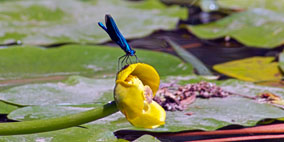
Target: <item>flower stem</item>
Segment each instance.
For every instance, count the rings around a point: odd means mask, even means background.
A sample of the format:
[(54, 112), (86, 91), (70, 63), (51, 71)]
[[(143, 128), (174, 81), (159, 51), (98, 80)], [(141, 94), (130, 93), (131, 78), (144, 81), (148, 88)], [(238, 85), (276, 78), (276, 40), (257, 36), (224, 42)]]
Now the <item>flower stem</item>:
[(56, 130), (77, 126), (102, 118), (112, 114), (118, 111), (117, 106), (116, 108), (116, 104), (113, 100), (113, 102), (107, 104), (103, 106), (98, 107), (91, 110), (75, 114), (65, 116), (61, 117), (48, 119), (40, 120), (26, 121), (22, 122), (18, 122), (0, 123), (0, 135), (12, 135), (27, 134), (43, 132)]

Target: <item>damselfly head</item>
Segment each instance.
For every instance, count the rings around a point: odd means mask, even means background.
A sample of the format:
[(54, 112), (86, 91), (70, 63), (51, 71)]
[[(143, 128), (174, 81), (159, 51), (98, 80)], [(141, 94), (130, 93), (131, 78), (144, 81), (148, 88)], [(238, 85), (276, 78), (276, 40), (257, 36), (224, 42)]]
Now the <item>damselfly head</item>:
[(134, 50), (130, 50), (130, 56), (135, 56), (136, 51)]

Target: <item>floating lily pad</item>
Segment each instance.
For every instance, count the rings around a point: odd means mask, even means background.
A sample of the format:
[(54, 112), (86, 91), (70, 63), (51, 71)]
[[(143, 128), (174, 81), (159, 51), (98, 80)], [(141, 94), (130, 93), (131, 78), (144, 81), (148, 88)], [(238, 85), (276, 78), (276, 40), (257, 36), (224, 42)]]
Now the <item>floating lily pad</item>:
[(217, 0), (217, 2), (220, 6), (224, 8), (237, 9), (242, 9), (259, 8), (263, 8), (276, 11), (283, 11), (284, 1), (284, 0), (270, 1), (272, 0), (252, 0), (254, 1), (246, 0)]
[(238, 13), (233, 14), (218, 21), (211, 23), (202, 25), (194, 26), (188, 26), (188, 29), (196, 35), (201, 38), (207, 39), (211, 39), (220, 38), (225, 36), (229, 36), (248, 46), (256, 47), (261, 48), (273, 48), (283, 44), (284, 40), (283, 41), (284, 35), (284, 21), (281, 19), (284, 19), (284, 14), (278, 12), (265, 9), (255, 8), (257, 9), (250, 9), (246, 11)]
[(213, 66), (213, 69), (219, 72), (224, 74), (241, 80), (248, 81), (256, 82), (261, 81), (271, 81), (276, 80), (274, 81), (281, 80), (282, 78), (282, 74), (279, 68), (278, 67), (278, 63), (272, 61), (276, 59), (273, 57), (252, 57), (250, 58), (242, 59), (219, 64)]
[[(106, 102), (112, 100), (113, 97), (111, 93), (115, 83), (113, 79), (95, 79), (95, 80), (77, 76), (73, 76), (68, 79), (65, 83), (55, 83), (33, 84), (29, 84), (8, 89), (0, 92), (0, 99), (10, 103), (24, 106), (31, 105), (73, 105), (84, 104), (88, 103), (91, 104), (97, 102)], [(108, 95), (104, 93), (109, 92)]]
[[(275, 119), (284, 117), (284, 110), (269, 104), (261, 103), (256, 100), (247, 98), (250, 97), (254, 97), (259, 94), (265, 92), (269, 91), (272, 93), (284, 98), (284, 89), (278, 88), (260, 86), (245, 82), (234, 80), (230, 80), (226, 81), (222, 81), (218, 83), (222, 88), (226, 90), (240, 95), (235, 95), (223, 98), (217, 98), (203, 99), (199, 98), (192, 104), (190, 104), (188, 108), (182, 111), (167, 112), (166, 124), (160, 128), (152, 129), (145, 129), (150, 131), (165, 132), (174, 132), (186, 130), (215, 130), (222, 127), (234, 124), (246, 126), (253, 126), (261, 120), (268, 118)], [(13, 116), (17, 116), (22, 120), (31, 120), (30, 116), (35, 116), (32, 118), (39, 118), (41, 119), (60, 116), (54, 110), (52, 107), (42, 108), (45, 106), (41, 106), (40, 109), (32, 109), (26, 108), (29, 110), (24, 109), (20, 109), (12, 112)], [(125, 120), (124, 116), (120, 113), (116, 113), (116, 114), (91, 123), (97, 125), (105, 124), (105, 127), (115, 127), (114, 130), (123, 129), (143, 130), (132, 127), (130, 123)], [(45, 110), (49, 115), (43, 115), (43, 112), (37, 112), (40, 110)], [(57, 106), (62, 108), (62, 110), (71, 111), (64, 108), (66, 106)], [(249, 97), (242, 97), (241, 95), (247, 96)], [(12, 117), (13, 119), (17, 119), (17, 117)]]
[(98, 43), (110, 40), (109, 36), (96, 24), (100, 21), (104, 22), (104, 14), (111, 14), (114, 18), (123, 34), (127, 38), (136, 38), (150, 34), (153, 30), (162, 29), (169, 29), (174, 28), (177, 22), (181, 18), (186, 18), (187, 13), (185, 8), (174, 6), (168, 7), (157, 0), (148, 0), (136, 2), (113, 0), (104, 1), (66, 0), (51, 0), (47, 1), (41, 0), (31, 0), (27, 1), (23, 0), (19, 0), (15, 1), (1, 1), (0, 16), (1, 25), (0, 26), (0, 43), (8, 43), (20, 40), (25, 44), (48, 44), (72, 42), (78, 42), (82, 43), (86, 42), (91, 43)]
[(279, 64), (280, 68), (282, 71), (283, 73), (284, 71), (284, 52), (282, 52), (279, 56)]
[(113, 134), (114, 129), (111, 127), (107, 127), (103, 124), (98, 124), (96, 125), (85, 125), (83, 126), (87, 128), (74, 127), (56, 131), (42, 133), (36, 134), (23, 135), (5, 136), (1, 136), (0, 138), (0, 142), (8, 142), (31, 141), (35, 142), (40, 141), (40, 142), (45, 141), (59, 142), (66, 141), (74, 142), (75, 141), (81, 142), (82, 141), (86, 142), (87, 141), (96, 141), (101, 140), (99, 141), (115, 142), (118, 140), (117, 139)]
[(17, 109), (18, 109), (18, 107), (10, 104), (5, 103), (1, 101), (0, 102), (0, 114), (7, 114)]
[[(73, 75), (96, 76), (114, 76), (117, 71), (117, 59), (125, 53), (118, 47), (111, 48), (107, 46), (97, 46), (75, 45), (67, 45), (59, 48), (55, 48), (49, 49), (27, 46), (22, 47), (18, 46), (1, 49), (0, 56), (0, 80), (30, 78), (39, 78), (37, 79), (46, 78), (52, 76), (66, 76)], [(141, 50), (137, 50), (137, 55), (141, 62), (144, 62), (150, 64), (155, 67), (161, 76), (183, 74), (191, 74), (193, 69), (191, 65), (183, 63), (181, 60), (174, 56), (164, 53)]]
[(140, 137), (133, 142), (160, 142), (160, 140), (150, 135), (144, 135)]
[[(260, 104), (254, 101), (248, 99), (237, 97), (229, 97), (221, 99), (217, 98), (212, 98), (208, 100), (202, 99), (197, 99), (195, 103), (189, 106), (189, 108), (183, 112), (167, 112), (167, 123), (166, 127), (169, 131), (192, 130), (200, 129), (203, 130), (215, 130), (222, 127), (229, 125), (236, 124), (246, 126), (254, 126), (259, 121), (266, 118), (279, 118), (284, 116), (284, 111), (275, 107), (271, 106), (267, 104)], [(185, 115), (189, 113), (190, 115)]]
[(53, 118), (67, 115), (72, 114), (78, 113), (84, 111), (86, 111), (92, 109), (92, 107), (88, 108), (80, 107), (62, 106), (51, 105), (47, 106), (48, 105), (45, 105), (41, 106), (31, 106), (18, 109), (9, 114), (8, 117), (10, 119), (22, 121), (27, 121), (31, 120), (42, 119)]
[[(215, 130), (222, 127), (234, 124), (246, 126), (253, 126), (261, 120), (268, 118), (271, 119), (284, 118), (284, 110), (269, 104), (261, 103), (256, 100), (242, 97), (241, 95), (251, 96), (252, 97), (267, 90), (284, 98), (284, 89), (278, 88), (260, 86), (241, 81), (233, 80), (229, 80), (227, 81), (219, 81), (219, 85), (224, 89), (232, 92), (240, 94), (235, 96), (231, 96), (224, 98), (198, 99), (184, 111), (167, 112), (166, 124), (160, 128), (152, 129), (138, 129), (133, 127), (120, 112), (114, 114), (105, 118), (95, 121), (83, 126), (88, 128), (87, 129), (76, 127), (50, 132), (17, 136), (4, 136), (0, 137), (0, 142), (13, 141), (34, 141), (39, 140), (66, 141), (72, 140), (85, 141), (101, 140), (104, 141), (115, 141), (116, 139), (113, 133), (114, 131), (123, 130), (142, 130), (160, 132), (176, 132), (186, 130)], [(54, 108), (58, 108), (60, 113), (62, 110), (66, 110), (66, 114), (72, 113), (72, 109), (65, 106), (46, 107), (42, 106), (34, 106), (17, 110), (11, 113), (11, 116), (18, 116), (13, 118), (21, 120), (30, 120), (32, 116), (35, 119), (42, 119), (61, 116), (58, 112), (54, 111)], [(47, 115), (44, 115), (44, 112), (38, 112), (43, 111), (47, 112)], [(81, 109), (76, 110), (82, 111)], [(34, 109), (39, 108), (41, 109)]]
[[(214, 130), (228, 125), (235, 124), (246, 126), (254, 126), (258, 122), (263, 119), (268, 118), (282, 118), (284, 114), (284, 110), (273, 106), (273, 105), (262, 103), (260, 103), (255, 100), (242, 97), (237, 95), (238, 96), (233, 96), (222, 98), (198, 99), (193, 104), (189, 105), (188, 109), (182, 112), (167, 112), (167, 118), (165, 128), (161, 127), (153, 131), (166, 130), (171, 131), (192, 130), (196, 129), (209, 130)], [(265, 92), (269, 91), (282, 97), (284, 97), (283, 93), (284, 89), (271, 87), (260, 86), (245, 82), (241, 81), (231, 80), (226, 81), (222, 81), (218, 83), (222, 88), (228, 91), (238, 94), (250, 97), (254, 97), (259, 94)], [(189, 113), (192, 115), (185, 115)]]

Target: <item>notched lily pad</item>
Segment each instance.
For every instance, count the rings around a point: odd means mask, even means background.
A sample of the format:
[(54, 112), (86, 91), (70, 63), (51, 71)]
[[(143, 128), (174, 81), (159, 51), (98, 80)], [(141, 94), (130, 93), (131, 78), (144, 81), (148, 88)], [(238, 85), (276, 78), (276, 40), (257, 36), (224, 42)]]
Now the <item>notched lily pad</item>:
[(228, 76), (230, 76), (241, 80), (248, 81), (256, 82), (263, 81), (277, 81), (282, 79), (282, 73), (279, 68), (277, 62), (273, 62), (274, 58), (275, 57), (252, 57), (250, 58), (242, 59), (219, 64), (213, 66), (213, 69)]

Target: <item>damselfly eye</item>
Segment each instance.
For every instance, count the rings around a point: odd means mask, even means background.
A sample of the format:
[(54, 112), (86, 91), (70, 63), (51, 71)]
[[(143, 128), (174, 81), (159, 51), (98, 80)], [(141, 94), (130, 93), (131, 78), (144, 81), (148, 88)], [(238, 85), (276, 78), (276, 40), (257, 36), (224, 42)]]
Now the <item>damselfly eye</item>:
[(136, 52), (135, 50), (131, 50), (130, 53), (131, 51), (131, 56), (134, 56)]

